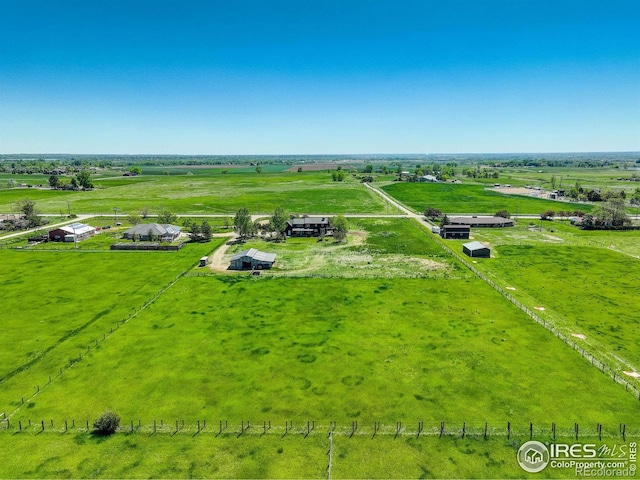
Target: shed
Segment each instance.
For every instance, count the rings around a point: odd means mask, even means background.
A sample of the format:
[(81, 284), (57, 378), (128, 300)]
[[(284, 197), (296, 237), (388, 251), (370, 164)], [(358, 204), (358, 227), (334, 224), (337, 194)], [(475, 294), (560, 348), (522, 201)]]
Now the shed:
[(236, 270), (257, 269), (261, 270), (264, 269), (270, 269), (276, 261), (276, 254), (263, 252), (253, 248), (247, 250), (240, 252), (232, 257), (230, 261), (230, 269)]
[(94, 227), (84, 224), (76, 222), (69, 225), (65, 226), (49, 231), (48, 235), (51, 241), (55, 241), (74, 242), (74, 240), (80, 241), (89, 238), (95, 234), (96, 230)]
[(472, 257), (490, 258), (490, 249), (482, 243), (477, 241), (473, 241), (475, 242), (470, 242), (463, 245), (463, 251), (467, 256)]
[(470, 225), (454, 225), (449, 224), (441, 227), (440, 236), (444, 239), (469, 239), (470, 233)]

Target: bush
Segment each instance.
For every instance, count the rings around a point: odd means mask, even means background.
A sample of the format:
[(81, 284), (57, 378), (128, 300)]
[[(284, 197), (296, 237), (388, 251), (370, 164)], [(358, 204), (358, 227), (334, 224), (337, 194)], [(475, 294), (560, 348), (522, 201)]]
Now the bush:
[(120, 422), (120, 416), (114, 412), (110, 411), (105, 411), (94, 423), (95, 433), (102, 435), (110, 435), (116, 432)]

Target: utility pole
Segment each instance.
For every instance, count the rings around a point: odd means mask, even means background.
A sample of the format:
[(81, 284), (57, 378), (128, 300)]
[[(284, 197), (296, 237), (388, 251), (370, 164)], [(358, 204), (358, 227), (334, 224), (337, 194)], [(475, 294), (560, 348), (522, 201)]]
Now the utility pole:
[(118, 207), (113, 207), (114, 215), (114, 223), (117, 224), (117, 215)]

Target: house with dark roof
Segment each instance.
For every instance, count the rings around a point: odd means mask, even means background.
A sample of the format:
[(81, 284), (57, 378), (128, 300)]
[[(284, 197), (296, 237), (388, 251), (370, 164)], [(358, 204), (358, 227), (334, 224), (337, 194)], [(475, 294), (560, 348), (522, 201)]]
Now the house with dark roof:
[(174, 242), (179, 236), (181, 231), (181, 227), (169, 224), (163, 224), (152, 223), (148, 224), (139, 224), (127, 230), (123, 234), (123, 238), (127, 239), (145, 241), (151, 241)]
[(441, 227), (440, 232), (440, 236), (444, 239), (469, 239), (470, 235), (470, 225), (456, 225), (448, 224)]
[(286, 227), (285, 232), (287, 236), (296, 237), (317, 237), (327, 235), (333, 233), (333, 228), (330, 226), (329, 217), (316, 217), (305, 216), (301, 217), (296, 217), (289, 220)]
[(490, 251), (489, 247), (478, 241), (473, 241), (475, 242), (471, 242), (463, 244), (463, 253), (470, 257), (490, 258)]
[(454, 217), (450, 218), (450, 224), (455, 225), (468, 225), (475, 228), (510, 227), (514, 226), (515, 224), (514, 220), (497, 216), (489, 217), (467, 216), (462, 216), (458, 217)]
[(276, 254), (263, 252), (253, 248), (238, 253), (230, 259), (230, 269), (237, 270), (241, 270), (256, 269), (260, 270), (265, 269), (270, 269), (276, 261)]

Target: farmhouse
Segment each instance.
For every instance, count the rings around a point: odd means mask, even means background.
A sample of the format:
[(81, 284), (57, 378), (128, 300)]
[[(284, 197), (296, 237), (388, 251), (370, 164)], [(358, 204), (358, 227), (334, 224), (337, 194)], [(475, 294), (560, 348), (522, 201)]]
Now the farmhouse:
[(490, 249), (486, 246), (480, 242), (476, 241), (468, 243), (463, 245), (463, 251), (467, 256), (472, 257), (490, 258)]
[(470, 233), (470, 225), (453, 225), (449, 224), (442, 227), (440, 231), (440, 236), (444, 239), (469, 239)]
[(495, 227), (511, 227), (515, 225), (514, 220), (496, 216), (490, 217), (466, 216), (468, 217), (454, 217), (449, 220), (452, 225), (468, 225), (475, 228), (480, 227), (490, 228)]
[(304, 237), (321, 236), (333, 233), (333, 229), (330, 225), (328, 217), (312, 217), (304, 216), (302, 217), (297, 217), (287, 221), (285, 232), (287, 236), (300, 237)]
[(71, 242), (84, 240), (94, 235), (97, 230), (93, 227), (77, 222), (72, 224), (49, 231), (48, 235), (50, 241), (56, 241)]
[(270, 269), (276, 261), (276, 254), (262, 252), (254, 248), (252, 248), (247, 250), (240, 252), (232, 257), (230, 261), (230, 269), (236, 270), (255, 269), (261, 270), (264, 269)]
[(163, 242), (172, 242), (180, 236), (181, 227), (169, 224), (162, 224), (152, 223), (150, 224), (139, 224), (127, 230), (123, 234), (123, 238), (134, 240), (138, 239), (142, 241), (146, 241), (159, 240)]

